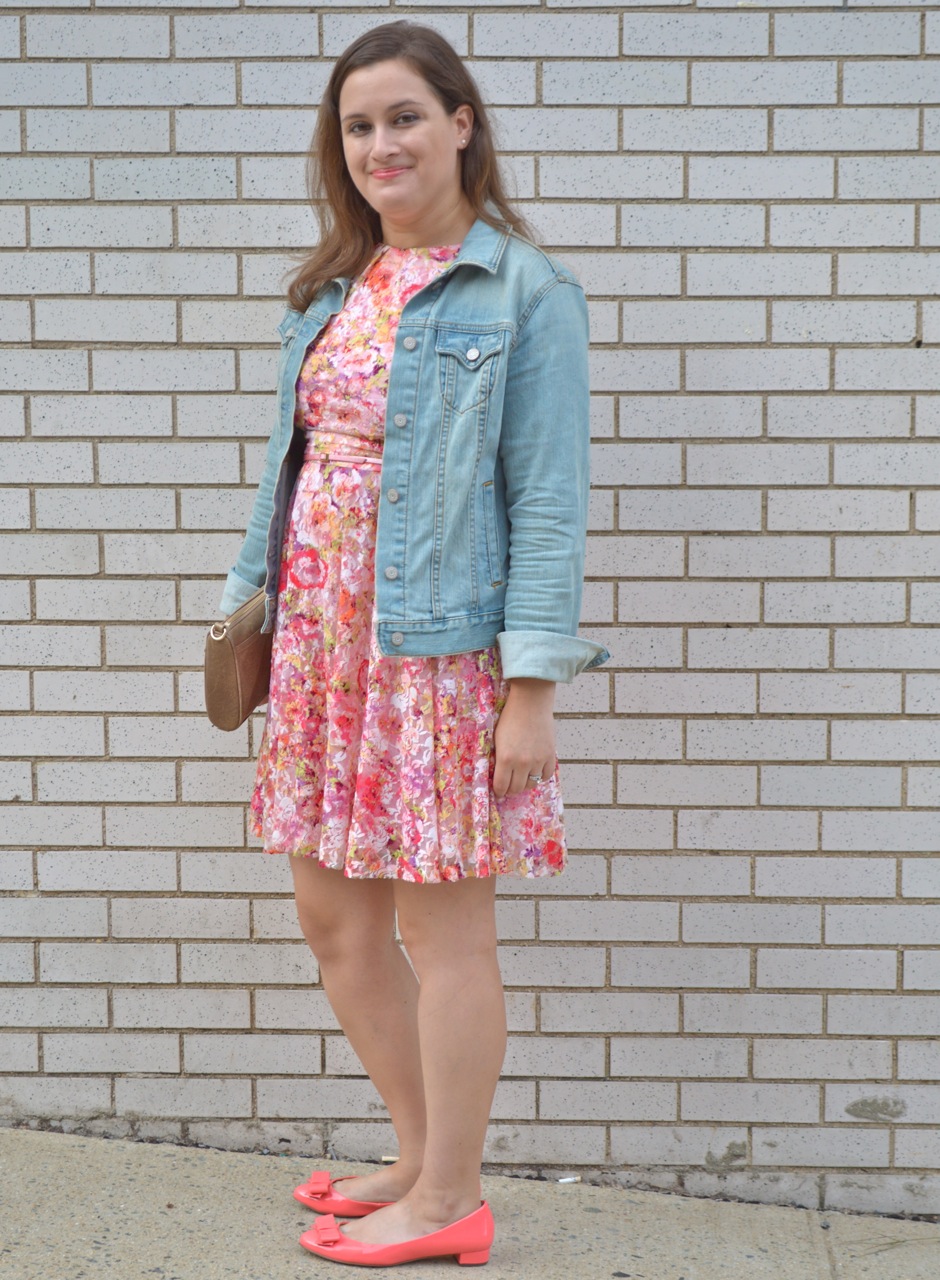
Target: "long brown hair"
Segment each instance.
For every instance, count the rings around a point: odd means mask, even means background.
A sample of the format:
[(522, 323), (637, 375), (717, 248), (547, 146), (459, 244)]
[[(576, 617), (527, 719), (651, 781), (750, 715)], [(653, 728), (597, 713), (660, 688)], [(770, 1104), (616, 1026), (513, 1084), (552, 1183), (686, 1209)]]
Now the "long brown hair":
[(469, 104), (473, 113), (472, 131), (466, 148), (461, 152), (461, 186), (476, 216), (495, 226), (506, 224), (521, 235), (530, 236), (526, 224), (509, 203), (502, 186), (491, 128), (477, 87), (467, 68), (447, 40), (432, 28), (407, 21), (396, 21), (371, 29), (352, 42), (336, 62), (323, 96), (307, 161), (308, 193), (320, 225), (319, 244), (295, 271), (288, 288), (289, 305), (304, 312), (323, 285), (336, 276), (354, 277), (366, 264), (382, 238), (380, 218), (355, 187), (345, 163), (339, 114), (339, 96), (347, 76), (355, 70), (389, 60), (403, 60), (421, 75), (449, 115), (462, 104)]

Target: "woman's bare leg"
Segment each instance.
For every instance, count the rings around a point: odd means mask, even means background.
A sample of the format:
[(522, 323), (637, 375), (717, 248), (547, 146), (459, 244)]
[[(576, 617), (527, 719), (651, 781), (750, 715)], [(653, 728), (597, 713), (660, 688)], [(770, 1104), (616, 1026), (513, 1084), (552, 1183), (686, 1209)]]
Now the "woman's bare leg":
[(364, 1177), (344, 1182), (342, 1190), (348, 1197), (367, 1200), (396, 1200), (410, 1188), (421, 1170), (425, 1140), (425, 1113), (417, 1017), (418, 982), (394, 935), (394, 883), (387, 880), (353, 880), (336, 871), (321, 868), (314, 858), (291, 857), (296, 904), (302, 931), (319, 963), (323, 987), (342, 1028), (389, 1111), (399, 1143), (399, 1161)]
[(398, 882), (394, 887), (400, 932), (419, 979), (418, 1023), (427, 1124), (423, 1169), (411, 1190), (396, 1204), (343, 1226), (344, 1233), (354, 1238), (375, 1243), (394, 1243), (436, 1230), (473, 1212), (480, 1204), (480, 1168), (486, 1129), (505, 1051), (506, 1035), (505, 1001), (496, 953), (495, 876), (437, 885), (416, 885)]

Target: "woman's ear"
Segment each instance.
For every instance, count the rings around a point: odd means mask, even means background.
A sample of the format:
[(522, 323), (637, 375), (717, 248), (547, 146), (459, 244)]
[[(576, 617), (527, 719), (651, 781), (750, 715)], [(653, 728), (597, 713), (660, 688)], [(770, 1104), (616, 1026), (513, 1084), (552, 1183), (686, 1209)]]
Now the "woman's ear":
[(472, 107), (468, 104), (460, 104), (453, 113), (453, 119), (457, 128), (458, 140), (458, 146), (462, 148), (468, 145), (472, 132), (474, 117)]

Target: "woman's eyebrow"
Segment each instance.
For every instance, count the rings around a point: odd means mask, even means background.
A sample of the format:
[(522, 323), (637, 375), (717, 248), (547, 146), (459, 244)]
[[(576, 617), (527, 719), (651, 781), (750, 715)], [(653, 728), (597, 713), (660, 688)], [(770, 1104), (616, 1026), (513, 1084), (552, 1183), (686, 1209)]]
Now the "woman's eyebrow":
[[(406, 106), (420, 106), (424, 104), (416, 100), (403, 100), (389, 105), (385, 110), (391, 112), (396, 111)], [(344, 122), (350, 119), (362, 116), (367, 113), (357, 111), (352, 111), (340, 118)]]

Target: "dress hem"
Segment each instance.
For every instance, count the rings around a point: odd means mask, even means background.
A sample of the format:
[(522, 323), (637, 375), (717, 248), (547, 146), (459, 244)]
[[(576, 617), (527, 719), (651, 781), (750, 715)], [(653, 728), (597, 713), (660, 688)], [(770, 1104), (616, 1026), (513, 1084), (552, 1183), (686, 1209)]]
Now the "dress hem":
[[(511, 868), (501, 871), (492, 869), (482, 874), (476, 872), (468, 873), (464, 867), (461, 874), (451, 880), (441, 877), (433, 879), (425, 875), (412, 878), (415, 883), (451, 883), (464, 879), (488, 879), (492, 877), (523, 879), (527, 880), (553, 878), (561, 874), (567, 869), (565, 865), (560, 867), (547, 866), (541, 870), (531, 870), (523, 871)], [(339, 867), (318, 859), (317, 854), (274, 849), (264, 849), (263, 853), (270, 856), (284, 856), (292, 858), (316, 859), (322, 869), (336, 871), (348, 879), (408, 881), (409, 877), (396, 875), (378, 871), (374, 874), (362, 874), (350, 875), (344, 867)]]

